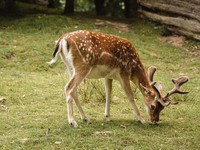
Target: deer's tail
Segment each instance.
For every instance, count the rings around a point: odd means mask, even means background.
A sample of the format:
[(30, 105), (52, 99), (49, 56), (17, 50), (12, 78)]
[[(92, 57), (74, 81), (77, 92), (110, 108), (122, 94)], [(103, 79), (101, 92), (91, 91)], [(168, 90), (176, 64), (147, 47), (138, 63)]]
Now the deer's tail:
[(62, 47), (62, 43), (65, 42), (66, 45), (66, 41), (62, 41), (65, 39), (58, 39), (60, 40), (56, 41), (56, 46), (54, 51), (52, 60), (50, 62), (46, 62), (50, 65), (54, 64), (57, 60), (59, 56), (59, 54), (61, 51)]

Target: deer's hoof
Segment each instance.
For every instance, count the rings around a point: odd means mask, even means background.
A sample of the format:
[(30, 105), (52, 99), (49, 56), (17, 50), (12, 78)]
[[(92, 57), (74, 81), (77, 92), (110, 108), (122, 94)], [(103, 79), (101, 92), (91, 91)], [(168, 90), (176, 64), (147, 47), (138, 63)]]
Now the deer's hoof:
[(144, 121), (143, 117), (139, 116), (141, 117), (138, 117), (138, 121), (143, 124), (145, 123), (145, 119)]
[(78, 123), (77, 125), (76, 121), (72, 120), (74, 121), (70, 121), (69, 123), (70, 127), (77, 128), (78, 127)]
[(83, 122), (88, 122), (88, 120), (89, 119), (85, 118), (81, 120), (83, 120)]
[(111, 122), (113, 120), (109, 117), (111, 116), (105, 116), (106, 123), (107, 122)]

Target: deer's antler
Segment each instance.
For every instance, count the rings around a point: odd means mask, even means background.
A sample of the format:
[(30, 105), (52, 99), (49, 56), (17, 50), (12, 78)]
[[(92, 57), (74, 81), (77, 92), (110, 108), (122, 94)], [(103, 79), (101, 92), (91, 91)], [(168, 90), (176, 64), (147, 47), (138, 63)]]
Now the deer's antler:
[(169, 99), (170, 96), (176, 93), (181, 94), (186, 94), (190, 92), (181, 91), (179, 90), (181, 86), (182, 85), (188, 81), (189, 80), (187, 76), (182, 76), (176, 79), (172, 79), (172, 81), (174, 84), (174, 88), (168, 92), (166, 96), (164, 98), (165, 100)]
[(148, 68), (148, 78), (150, 83), (154, 82), (153, 81), (153, 77), (156, 70), (157, 70), (155, 66), (152, 66)]
[[(163, 101), (165, 100), (163, 99), (159, 90), (155, 85), (156, 83), (157, 82), (153, 81), (153, 77), (156, 70), (156, 67), (152, 66), (148, 69), (148, 78), (151, 86), (154, 90), (156, 94), (156, 96), (159, 98), (157, 100), (165, 107), (169, 105), (171, 102), (166, 100), (167, 101)], [(161, 90), (161, 87), (160, 88)]]
[(148, 72), (148, 76), (149, 82), (151, 86), (154, 90), (155, 91), (158, 98), (161, 98), (161, 95), (159, 91), (155, 86), (156, 82), (154, 80), (153, 82), (153, 77), (156, 70), (156, 67), (152, 66), (150, 68), (149, 66)]

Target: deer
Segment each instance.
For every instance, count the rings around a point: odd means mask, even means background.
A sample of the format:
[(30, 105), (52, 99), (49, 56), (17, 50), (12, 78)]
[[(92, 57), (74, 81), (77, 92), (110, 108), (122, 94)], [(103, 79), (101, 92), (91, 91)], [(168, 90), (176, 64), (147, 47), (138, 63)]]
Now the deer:
[(131, 81), (133, 82), (142, 94), (144, 101), (144, 105), (150, 121), (150, 124), (159, 124), (159, 117), (160, 113), (164, 108), (173, 103), (170, 99), (171, 95), (176, 94), (186, 94), (189, 92), (180, 91), (180, 87), (189, 80), (187, 76), (182, 76), (176, 79), (171, 79), (174, 84), (174, 88), (168, 92), (164, 97), (162, 93), (163, 89), (161, 85), (156, 87), (156, 83), (153, 79), (154, 74), (157, 69), (153, 66), (149, 67), (148, 71), (146, 72), (144, 67), (136, 50), (132, 43), (126, 39), (110, 34), (85, 30), (80, 30), (76, 31), (63, 34), (56, 42), (55, 51), (54, 51), (52, 60), (47, 64), (52, 65), (57, 61), (59, 55), (67, 70), (69, 76), (69, 80), (64, 89), (66, 94), (68, 121), (69, 125), (75, 128), (78, 126), (73, 114), (73, 101), (74, 101), (79, 111), (80, 117), (83, 121), (87, 121), (87, 118), (80, 104), (77, 94), (77, 89), (81, 82), (86, 79), (98, 79), (103, 78), (105, 87), (106, 98), (105, 109), (105, 118), (107, 121), (111, 121), (110, 108), (112, 88), (113, 80), (118, 80), (129, 101), (135, 116), (137, 120), (143, 124), (146, 122), (141, 115), (134, 99), (134, 95), (131, 88)]

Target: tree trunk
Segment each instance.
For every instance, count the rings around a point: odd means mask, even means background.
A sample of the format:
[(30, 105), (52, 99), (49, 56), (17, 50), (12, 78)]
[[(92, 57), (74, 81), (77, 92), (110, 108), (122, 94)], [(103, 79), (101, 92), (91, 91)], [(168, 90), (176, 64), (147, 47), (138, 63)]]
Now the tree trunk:
[(2, 11), (8, 13), (12, 13), (17, 11), (16, 4), (15, 0), (0, 0), (0, 11)]
[[(170, 13), (176, 14), (184, 16), (187, 16), (196, 19), (200, 21), (200, 0), (198, 3), (193, 0), (189, 1), (187, 0), (157, 0), (156, 2), (152, 2), (152, 0), (146, 1), (148, 0), (139, 0), (137, 1), (141, 4), (140, 5), (151, 10), (157, 10), (164, 11)], [(171, 2), (173, 1), (173, 3)]]
[(94, 2), (97, 16), (98, 15), (105, 15), (106, 13), (104, 4), (105, 2), (105, 0), (94, 0)]
[(66, 0), (65, 4), (64, 13), (62, 14), (66, 14), (66, 15), (74, 13), (74, 0)]
[(159, 22), (165, 24), (169, 25), (168, 26), (167, 28), (171, 31), (191, 37), (195, 39), (200, 40), (200, 0), (149, 0), (138, 0), (139, 3), (141, 7), (142, 8), (138, 11), (142, 14), (141, 15), (154, 21)]
[(53, 0), (48, 0), (48, 4), (47, 7), (50, 8), (55, 8), (55, 1)]
[(137, 16), (137, 12), (138, 6), (137, 0), (124, 0), (125, 8), (125, 17), (128, 18), (136, 17)]

